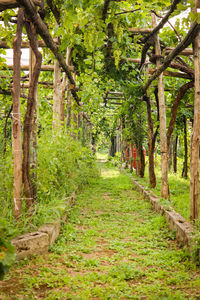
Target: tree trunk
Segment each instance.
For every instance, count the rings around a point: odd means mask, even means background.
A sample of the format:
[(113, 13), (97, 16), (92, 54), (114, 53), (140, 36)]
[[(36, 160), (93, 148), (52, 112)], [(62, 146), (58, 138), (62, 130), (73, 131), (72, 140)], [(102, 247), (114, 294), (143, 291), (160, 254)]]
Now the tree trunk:
[(177, 134), (173, 143), (173, 169), (174, 173), (177, 173), (177, 152), (178, 140), (178, 136)]
[(139, 178), (140, 174), (140, 148), (139, 150), (136, 146), (136, 174)]
[(183, 166), (182, 177), (187, 178), (188, 178), (188, 150), (187, 135), (187, 119), (185, 115), (183, 119), (184, 127), (184, 162)]
[(129, 166), (129, 162), (130, 152), (130, 147), (127, 143), (126, 146), (126, 148), (125, 152), (127, 149), (127, 156), (126, 161), (125, 168), (126, 170)]
[[(32, 131), (31, 138), (31, 146), (32, 150), (31, 157), (31, 176), (32, 180), (33, 196), (34, 202), (38, 201), (37, 200), (37, 113), (38, 97), (37, 88), (36, 86), (35, 95), (35, 109), (34, 114)], [(34, 67), (36, 63), (36, 59), (33, 51), (30, 47), (29, 55), (30, 59), (29, 80), (30, 84), (32, 82)]]
[[(161, 193), (161, 197), (166, 198), (170, 197), (169, 196), (168, 177), (168, 156), (167, 145), (166, 124), (166, 110), (165, 106), (164, 89), (163, 77), (163, 73), (161, 73), (158, 77), (158, 87), (159, 105), (160, 125), (160, 133), (161, 153), (161, 168), (162, 176)], [(160, 43), (159, 42), (158, 36), (156, 36), (155, 39), (155, 54), (157, 55), (161, 55)], [(156, 27), (156, 19), (154, 14), (152, 14), (152, 21), (153, 27)], [(157, 68), (159, 68), (161, 64), (160, 59), (157, 59), (156, 64)]]
[(20, 218), (22, 210), (22, 201), (21, 197), (22, 191), (22, 159), (21, 136), (21, 124), (20, 101), (20, 71), (21, 49), (22, 36), (23, 20), (24, 15), (23, 13), (23, 9), (19, 7), (18, 14), (17, 27), (17, 31), (16, 36), (13, 42), (13, 63), (14, 67), (13, 78), (13, 87), (12, 91), (13, 101), (13, 115), (12, 113), (13, 121), (12, 129), (13, 143), (14, 167), (14, 188), (13, 192), (14, 200), (14, 215), (16, 219)]
[(171, 142), (168, 148), (168, 170), (171, 171), (172, 163), (173, 153), (171, 152), (173, 152), (172, 148), (173, 148), (172, 142)]
[(140, 160), (141, 164), (140, 169), (140, 177), (143, 178), (144, 177), (145, 169), (145, 163), (144, 150), (142, 145), (141, 144), (140, 151)]
[(4, 145), (3, 150), (4, 156), (5, 156), (7, 149), (7, 128), (8, 120), (10, 116), (13, 109), (13, 105), (12, 104), (9, 110), (9, 111), (5, 117), (4, 132)]
[[(193, 43), (194, 60), (195, 80), (195, 85), (194, 108), (194, 119), (193, 130), (191, 139), (190, 154), (191, 159), (190, 162), (190, 196), (191, 204), (190, 217), (192, 221), (199, 219), (199, 158), (200, 136), (200, 32), (199, 32)], [(197, 5), (195, 11), (197, 13)]]
[(24, 190), (26, 198), (27, 207), (29, 211), (32, 211), (33, 206), (34, 202), (33, 188), (30, 176), (30, 142), (33, 126), (34, 114), (36, 106), (36, 97), (38, 81), (39, 76), (41, 67), (42, 59), (42, 54), (38, 51), (37, 34), (34, 27), (33, 23), (26, 22), (26, 29), (27, 33), (30, 43), (30, 45), (34, 53), (36, 58), (36, 62), (34, 67), (32, 79), (30, 82), (30, 86), (28, 96), (27, 104), (27, 108), (24, 121), (24, 127), (23, 150), (23, 176)]
[(185, 84), (180, 88), (176, 97), (173, 104), (172, 111), (171, 119), (168, 127), (167, 136), (167, 145), (169, 149), (169, 147), (171, 138), (172, 132), (173, 134), (174, 126), (176, 121), (176, 117), (178, 109), (178, 107), (182, 98), (183, 98), (185, 94), (188, 90), (189, 89), (194, 87), (194, 81), (192, 81)]
[(67, 101), (67, 118), (66, 125), (67, 123), (67, 128), (70, 128), (71, 126), (71, 109), (72, 103), (71, 99), (72, 101), (71, 97), (72, 99), (70, 88), (69, 90), (69, 85), (70, 85), (68, 81), (68, 86)]
[(144, 99), (146, 103), (147, 110), (147, 114), (148, 132), (148, 145), (149, 163), (149, 180), (151, 188), (155, 188), (156, 184), (156, 179), (154, 161), (154, 157), (155, 143), (153, 143), (153, 123), (151, 113), (151, 106), (150, 99), (148, 96), (144, 96)]
[(111, 141), (110, 154), (111, 157), (114, 157), (116, 152), (116, 137), (112, 135), (111, 137)]
[(56, 131), (59, 127), (60, 123), (61, 103), (61, 69), (57, 60), (55, 60), (54, 65), (54, 86), (53, 103), (53, 130)]
[(61, 124), (63, 127), (65, 123), (65, 98), (66, 82), (66, 73), (64, 73), (63, 76), (62, 85), (61, 100), (60, 114), (60, 118)]

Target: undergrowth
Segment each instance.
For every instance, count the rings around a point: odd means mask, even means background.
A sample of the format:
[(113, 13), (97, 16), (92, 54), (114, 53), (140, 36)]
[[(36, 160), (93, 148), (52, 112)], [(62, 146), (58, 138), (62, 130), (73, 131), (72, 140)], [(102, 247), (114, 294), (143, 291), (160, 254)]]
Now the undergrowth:
[(62, 232), (48, 254), (19, 262), (13, 267), (0, 287), (4, 299), (46, 299), (50, 300), (59, 299), (83, 299), (87, 300), (94, 299), (153, 299), (169, 299), (173, 300), (198, 299), (200, 291), (200, 278), (198, 268), (191, 261), (187, 249), (179, 249), (175, 241), (175, 235), (167, 227), (164, 217), (152, 211), (150, 203), (144, 200), (143, 196), (133, 190), (132, 183), (129, 177), (125, 174), (121, 174), (117, 168), (104, 167), (101, 172), (102, 177), (97, 179), (77, 196), (75, 207), (70, 210), (70, 214), (67, 222), (63, 223)]
[[(170, 198), (169, 202), (168, 200), (160, 199), (166, 204), (171, 206), (186, 219), (189, 221), (190, 217), (190, 182), (189, 178), (187, 179), (181, 177), (181, 171), (182, 161), (183, 160), (179, 159), (178, 168), (177, 174), (171, 171), (168, 174), (168, 178), (170, 194)], [(156, 180), (156, 187), (153, 189), (150, 188), (149, 180), (148, 167), (148, 156), (146, 159), (145, 175), (144, 178), (139, 178), (141, 177), (136, 176), (135, 170), (133, 170), (132, 176), (143, 185), (144, 185), (146, 189), (151, 189), (157, 196), (161, 197), (161, 173), (160, 158), (161, 157), (157, 156), (156, 167), (155, 166)]]
[(16, 223), (13, 217), (13, 161), (11, 152), (7, 153), (5, 158), (1, 157), (1, 162), (2, 166), (0, 170), (0, 188), (1, 192), (0, 199), (0, 208), (1, 214), (0, 225), (4, 227), (4, 237), (10, 238), (31, 230), (35, 230), (40, 225), (46, 222), (50, 222), (61, 216), (66, 208), (68, 203), (67, 199), (70, 194), (78, 189), (81, 189), (84, 185), (88, 184), (98, 177), (99, 173), (96, 166), (94, 158), (89, 148), (82, 146), (79, 142), (72, 139), (68, 134), (52, 136), (51, 134), (43, 134), (38, 141), (38, 166), (37, 170), (38, 184), (38, 201), (35, 207), (35, 211), (31, 217), (27, 215), (25, 201), (23, 199), (23, 211), (21, 221)]

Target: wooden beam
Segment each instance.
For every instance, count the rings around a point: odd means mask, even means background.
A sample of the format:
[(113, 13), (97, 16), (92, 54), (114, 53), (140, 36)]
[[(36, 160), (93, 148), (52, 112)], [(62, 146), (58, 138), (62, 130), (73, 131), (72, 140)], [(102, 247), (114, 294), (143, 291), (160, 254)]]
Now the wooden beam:
[[(0, 41), (0, 48), (3, 49), (12, 49), (12, 44), (11, 44), (6, 41)], [(28, 48), (30, 47), (30, 43), (27, 41), (22, 41), (21, 49), (22, 48)], [(38, 47), (46, 47), (46, 45), (43, 40), (39, 40), (38, 43)], [(58, 40), (57, 39), (53, 39), (56, 44), (58, 43)]]
[(151, 28), (128, 28), (128, 31), (135, 34), (141, 34), (144, 33), (142, 34), (149, 33), (150, 33), (154, 30)]
[[(41, 70), (42, 71), (52, 71), (53, 73), (54, 69), (54, 66), (52, 65), (42, 65)], [(29, 65), (21, 65), (21, 70), (25, 71), (29, 71)], [(13, 70), (13, 65), (7, 65), (7, 67), (2, 68), (5, 70), (10, 69), (8, 70)], [(72, 71), (74, 70), (74, 67), (72, 66), (68, 66), (69, 70)]]
[[(132, 58), (120, 57), (120, 61), (129, 62), (140, 64), (141, 63), (141, 59), (137, 58)], [(149, 58), (148, 60), (147, 58), (145, 63), (149, 63)], [(112, 57), (110, 58), (114, 60), (115, 59), (114, 56), (110, 56)]]
[[(52, 86), (53, 86), (53, 82), (47, 81), (39, 81), (38, 84), (49, 86), (49, 85)], [(13, 77), (11, 76), (0, 76), (0, 78), (4, 79), (8, 79), (8, 80), (12, 81)], [(29, 82), (29, 78), (28, 77), (26, 78), (22, 77), (21, 76), (20, 81), (25, 82)]]
[(0, 3), (0, 12), (7, 9), (10, 9), (18, 7), (18, 5), (16, 1), (14, 0), (1, 0)]
[[(193, 49), (187, 48), (185, 49), (179, 53), (179, 55), (188, 56), (193, 55)], [(164, 51), (165, 54), (167, 55), (175, 49), (173, 48), (165, 48)]]
[[(178, 72), (174, 72), (166, 70), (163, 72), (164, 76), (173, 77), (179, 78), (190, 79), (191, 81), (191, 76), (188, 74), (186, 74)], [(156, 69), (148, 69), (148, 73), (150, 74), (154, 74), (156, 71)]]
[(122, 105), (124, 103), (116, 102), (110, 102), (111, 105)]
[(121, 97), (106, 97), (103, 99), (110, 100), (123, 100), (123, 98)]
[[(17, 1), (15, 0), (0, 0), (0, 12), (5, 10), (7, 9), (11, 9), (19, 7), (19, 5)], [(41, 6), (41, 1), (39, 0), (33, 0), (34, 4), (38, 6)]]
[(124, 93), (122, 92), (108, 91), (107, 90), (107, 94), (120, 95), (124, 95)]

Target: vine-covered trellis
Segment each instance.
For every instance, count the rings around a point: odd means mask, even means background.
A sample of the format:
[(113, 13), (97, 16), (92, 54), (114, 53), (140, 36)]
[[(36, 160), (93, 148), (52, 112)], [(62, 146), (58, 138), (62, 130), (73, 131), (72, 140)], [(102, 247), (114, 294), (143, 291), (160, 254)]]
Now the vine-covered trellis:
[[(152, 187), (156, 187), (156, 179), (154, 169), (154, 153), (159, 130), (161, 159), (162, 181), (161, 196), (169, 199), (168, 172), (168, 162), (170, 148), (173, 142), (172, 137), (180, 104), (188, 91), (194, 88), (194, 107), (192, 120), (193, 124), (190, 145), (190, 166), (191, 220), (199, 219), (199, 169), (200, 127), (200, 30), (199, 17), (200, 1), (196, 0), (192, 3), (185, 1), (175, 0), (171, 3), (165, 0), (150, 5), (148, 1), (140, 1), (134, 4), (130, 1), (111, 0), (99, 1), (72, 1), (32, 0), (0, 0), (1, 19), (5, 31), (11, 26), (16, 33), (12, 46), (6, 35), (0, 42), (1, 49), (13, 48), (13, 65), (2, 65), (1, 70), (13, 69), (13, 75), (7, 88), (1, 88), (0, 93), (4, 95), (12, 94), (13, 102), (9, 115), (12, 111), (13, 127), (12, 131), (13, 139), (14, 167), (14, 213), (16, 218), (20, 218), (22, 203), (22, 182), (28, 208), (32, 209), (37, 198), (36, 177), (32, 181), (31, 160), (33, 159), (35, 168), (37, 164), (36, 158), (32, 159), (30, 149), (36, 149), (37, 120), (36, 116), (37, 96), (38, 84), (49, 89), (54, 88), (53, 107), (53, 130), (56, 131), (61, 126), (80, 126), (83, 118), (92, 134), (92, 145), (105, 124), (105, 112), (108, 106), (120, 108), (118, 124), (113, 125), (113, 133), (118, 129), (122, 133), (121, 146), (122, 160), (126, 142), (134, 143), (143, 163), (143, 154), (142, 145), (144, 138), (143, 120), (144, 108), (146, 106), (149, 166), (149, 180)], [(29, 66), (20, 65), (20, 51), (21, 47), (30, 47), (33, 58)], [(23, 127), (23, 148), (21, 144), (21, 121), (20, 98), (27, 98), (27, 105)], [(171, 84), (170, 94), (174, 97), (168, 123), (166, 113), (166, 92)], [(54, 67), (51, 63), (52, 55), (48, 54), (50, 58), (48, 63), (42, 64), (41, 46), (49, 49), (55, 58)], [(186, 9), (187, 13), (182, 29), (180, 20), (174, 25), (170, 22), (170, 18), (177, 16)], [(39, 80), (39, 74), (44, 71), (54, 71), (54, 82), (47, 80)], [(173, 92), (173, 78), (180, 79), (178, 92)], [(29, 77), (21, 76), (21, 71), (29, 69)], [(22, 88), (28, 87), (28, 94), (22, 94)], [(65, 101), (67, 93), (67, 107), (65, 112)], [(23, 26), (27, 31), (24, 39)], [(1, 79), (9, 79), (3, 74)], [(166, 30), (166, 23), (171, 26)], [(185, 142), (187, 154), (187, 137)], [(116, 135), (112, 134), (113, 142)], [(187, 159), (184, 167), (187, 169)], [(166, 78), (170, 78), (166, 85)], [(29, 82), (26, 86), (25, 80)]]

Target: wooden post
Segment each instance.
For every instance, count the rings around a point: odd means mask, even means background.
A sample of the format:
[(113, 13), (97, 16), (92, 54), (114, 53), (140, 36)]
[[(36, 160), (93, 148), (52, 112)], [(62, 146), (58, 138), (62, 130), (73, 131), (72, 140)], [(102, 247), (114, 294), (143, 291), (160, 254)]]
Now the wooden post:
[(64, 126), (65, 116), (65, 98), (66, 82), (66, 73), (63, 74), (62, 87), (61, 99), (60, 110), (60, 119), (62, 126)]
[[(61, 102), (61, 106), (60, 111), (61, 109), (60, 117), (61, 123), (64, 127), (65, 115), (65, 93), (66, 89), (67, 79), (66, 73), (63, 74), (62, 87), (62, 91)], [(66, 55), (66, 64), (69, 68), (70, 66), (70, 58), (71, 50), (68, 46), (67, 48)]]
[(54, 65), (54, 87), (53, 104), (53, 130), (55, 130), (55, 131), (59, 128), (60, 122), (60, 117), (61, 99), (61, 68), (60, 68), (58, 60), (55, 60)]
[(19, 8), (18, 12), (17, 31), (16, 36), (13, 42), (13, 63), (14, 67), (13, 80), (13, 87), (12, 91), (13, 101), (13, 114), (12, 112), (13, 120), (12, 130), (13, 144), (14, 166), (14, 189), (13, 193), (14, 197), (14, 215), (16, 219), (19, 219), (22, 209), (22, 201), (21, 197), (22, 191), (22, 156), (21, 133), (21, 124), (20, 101), (20, 71), (21, 49), (22, 33), (24, 12), (23, 14), (23, 8)]
[[(191, 138), (190, 153), (190, 197), (191, 203), (190, 218), (193, 222), (199, 218), (199, 158), (200, 136), (200, 31), (193, 42), (194, 62), (195, 80), (195, 84), (194, 107), (194, 117), (193, 130)], [(197, 9), (200, 8), (200, 3), (196, 0), (195, 5), (195, 12), (197, 12)]]
[[(31, 176), (33, 180), (32, 183), (33, 183), (32, 187), (33, 189), (33, 193), (34, 203), (37, 199), (37, 112), (38, 100), (38, 96), (37, 89), (38, 91), (38, 86), (37, 86), (34, 94), (35, 100), (34, 99), (35, 105), (35, 110), (33, 120), (32, 130), (31, 137), (31, 145), (32, 151), (31, 156), (32, 154), (31, 161), (31, 170), (32, 168)], [(29, 85), (31, 81), (32, 83), (33, 73), (34, 67), (36, 63), (36, 58), (34, 53), (32, 49), (30, 47), (29, 49)]]
[[(168, 177), (168, 156), (167, 145), (166, 124), (166, 110), (165, 106), (164, 89), (163, 77), (163, 73), (161, 73), (158, 78), (158, 92), (159, 104), (160, 124), (160, 133), (161, 153), (161, 168), (162, 178), (161, 193), (161, 197), (166, 198), (170, 197), (169, 196)], [(159, 56), (161, 55), (161, 51), (160, 46), (158, 35), (156, 35), (155, 38), (155, 54)], [(156, 18), (154, 14), (152, 12), (152, 22), (153, 28), (156, 27)], [(161, 62), (159, 58), (156, 61), (156, 67), (159, 68), (161, 64)]]

